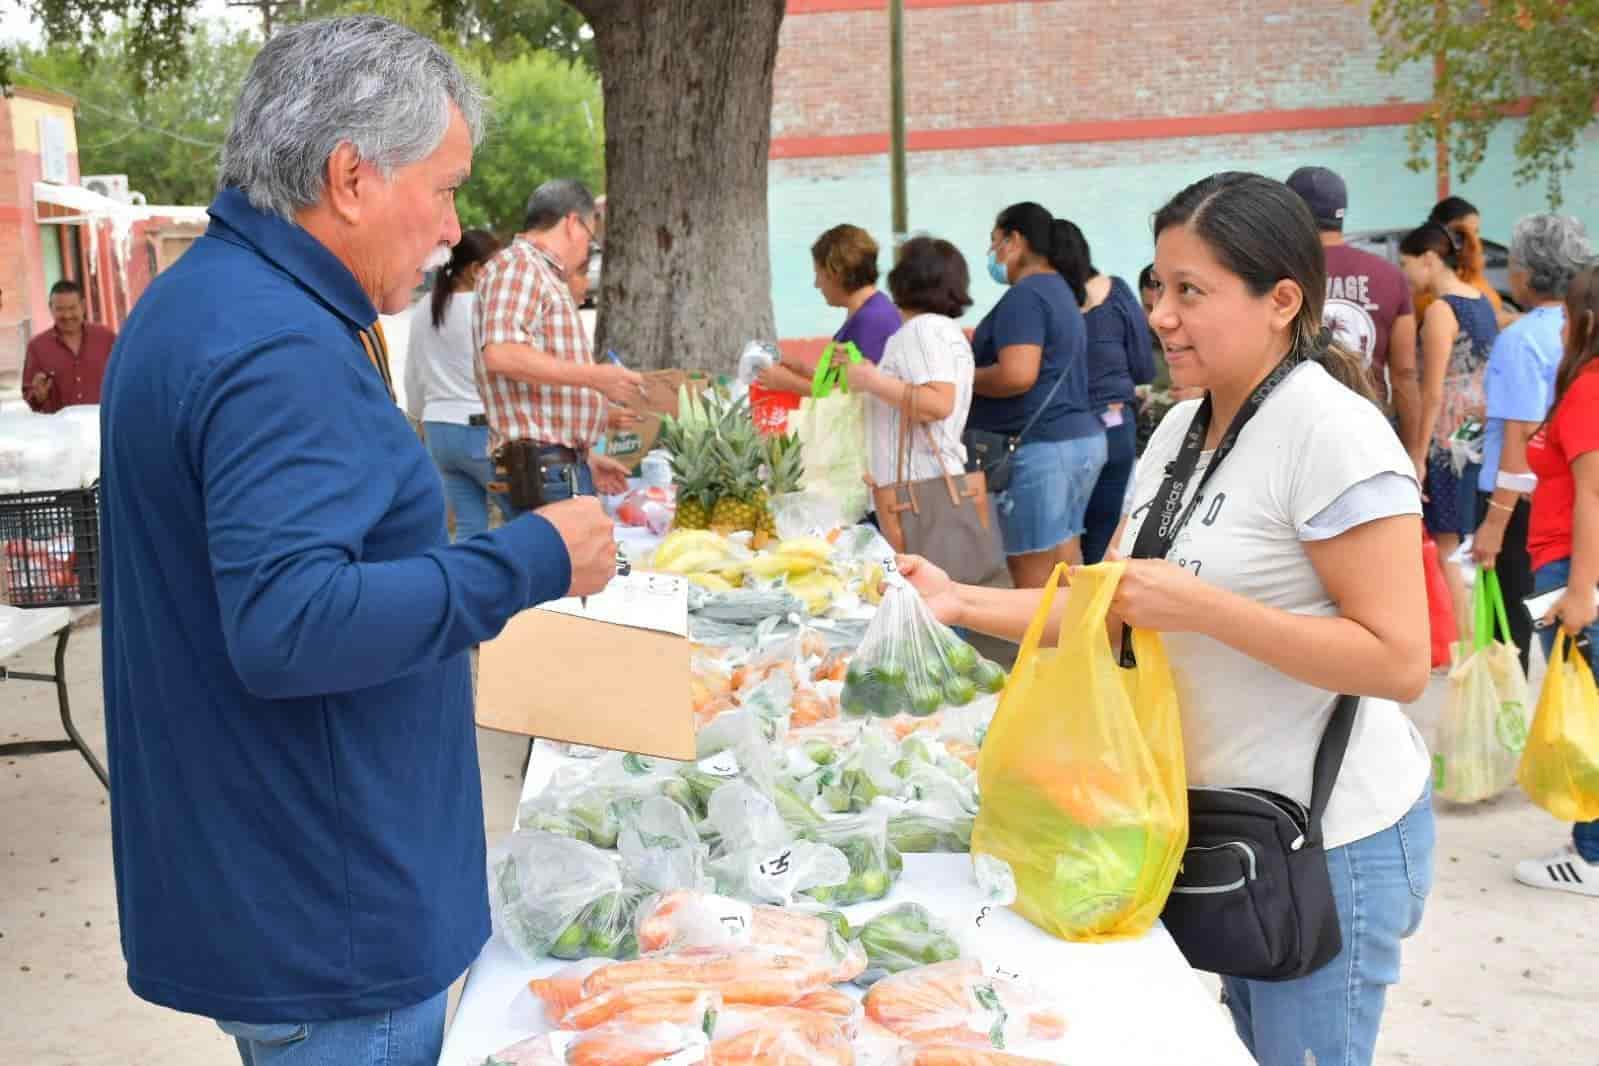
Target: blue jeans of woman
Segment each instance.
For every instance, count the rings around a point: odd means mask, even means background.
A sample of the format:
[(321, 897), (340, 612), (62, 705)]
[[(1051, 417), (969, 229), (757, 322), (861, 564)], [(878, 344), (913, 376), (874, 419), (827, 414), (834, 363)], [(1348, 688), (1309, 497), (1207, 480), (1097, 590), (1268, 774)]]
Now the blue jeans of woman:
[[(491, 496), (488, 486), (494, 477), (493, 463), (488, 454), (488, 427), (430, 421), (424, 423), (426, 444), (443, 480), (447, 500), (455, 520), (455, 538), (461, 539), (483, 532), (488, 528), (488, 502)], [(510, 516), (508, 501), (496, 495), (503, 514)]]
[[(1534, 572), (1534, 594), (1542, 594), (1564, 588), (1569, 584), (1571, 560), (1567, 558), (1546, 564)], [(1575, 824), (1573, 831), (1573, 843), (1580, 856), (1587, 862), (1599, 864), (1599, 821)], [(1599, 622), (1584, 631), (1586, 645), (1582, 652), (1591, 666), (1595, 663), (1595, 649), (1599, 647)], [(1555, 640), (1559, 632), (1558, 626), (1548, 626), (1538, 631), (1546, 656), (1553, 654)]]
[(1127, 486), (1136, 464), (1137, 452), (1137, 423), (1130, 404), (1123, 404), (1121, 412), (1122, 422), (1106, 430), (1107, 459), (1090, 496), (1085, 514), (1082, 553), (1085, 564), (1093, 564), (1101, 562), (1120, 523)]
[(249, 1023), (218, 1021), (218, 1026), (235, 1040), (243, 1066), (436, 1066), (442, 1049), (448, 993), (441, 992), (427, 1001), (412, 1007), (342, 1020), (304, 1023)]
[(1095, 433), (1091, 436), (1057, 441), (1037, 441), (1021, 444), (1011, 458), (1012, 478), (1007, 490), (996, 497), (996, 508), (1006, 556), (1028, 555), (1050, 551), (1082, 534), (1088, 502), (1108, 453), (1104, 433)]
[(1317, 1066), (1370, 1066), (1389, 986), (1397, 983), (1400, 973), (1401, 941), (1417, 931), (1432, 884), (1435, 829), (1430, 786), (1402, 820), (1382, 831), (1326, 853), (1344, 949), (1332, 962), (1306, 977), (1284, 982), (1262, 982), (1229, 977), (1223, 980), (1224, 998), (1242, 1040), (1261, 1066), (1304, 1066), (1310, 1051)]

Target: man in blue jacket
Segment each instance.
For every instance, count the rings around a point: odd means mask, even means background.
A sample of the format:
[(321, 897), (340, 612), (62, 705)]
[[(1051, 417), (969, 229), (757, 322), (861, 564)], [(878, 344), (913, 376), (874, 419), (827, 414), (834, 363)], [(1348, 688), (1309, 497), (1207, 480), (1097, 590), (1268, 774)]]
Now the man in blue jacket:
[(132, 990), (152, 1002), (214, 1018), (237, 1040), (245, 1066), (433, 1066), (442, 1045), (446, 992), (489, 937), (483, 823), (468, 650), (537, 602), (600, 591), (614, 571), (613, 532), (595, 500), (568, 501), (451, 546), (438, 474), (393, 398), (378, 313), (404, 310), (425, 262), (460, 238), (453, 193), (468, 176), (483, 100), (441, 48), (379, 17), (352, 17), (305, 24), (272, 37), (253, 64), (238, 100), (207, 234), (148, 290), (127, 323), (106, 379), (103, 405), (104, 675), (120, 929)]

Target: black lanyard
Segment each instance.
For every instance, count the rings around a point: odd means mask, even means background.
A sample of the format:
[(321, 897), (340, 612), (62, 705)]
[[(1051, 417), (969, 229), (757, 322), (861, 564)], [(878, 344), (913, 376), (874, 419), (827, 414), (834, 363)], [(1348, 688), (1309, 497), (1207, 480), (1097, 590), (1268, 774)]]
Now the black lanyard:
[[(1244, 428), (1272, 394), (1293, 371), (1310, 359), (1307, 355), (1295, 353), (1285, 357), (1253, 391), (1230, 423), (1186, 507), (1183, 501), (1202, 455), (1213, 415), (1212, 396), (1207, 393), (1186, 432), (1182, 446), (1173, 461), (1167, 465), (1163, 482), (1153, 501), (1133, 546), (1131, 558), (1142, 559), (1165, 558), (1199, 503), (1206, 485), (1235, 446)], [(1122, 665), (1129, 668), (1134, 665), (1130, 627), (1123, 627)]]

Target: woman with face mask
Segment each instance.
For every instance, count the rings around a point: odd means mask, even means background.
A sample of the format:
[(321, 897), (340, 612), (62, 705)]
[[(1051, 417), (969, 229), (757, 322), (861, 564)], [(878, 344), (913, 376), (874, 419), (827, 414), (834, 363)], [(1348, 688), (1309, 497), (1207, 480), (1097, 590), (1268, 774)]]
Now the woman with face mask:
[(1090, 405), (1087, 363), (1087, 331), (1076, 295), (1063, 274), (1070, 271), (1068, 235), (1045, 207), (1026, 201), (1001, 211), (991, 233), (988, 268), (991, 278), (1009, 289), (977, 327), (973, 346), (976, 364), (969, 429), (1005, 437), (1016, 444), (1008, 460), (1010, 482), (996, 500), (1008, 567), (1017, 588), (1042, 588), (1058, 562), (1080, 562), (1086, 509), (1108, 454), (1104, 426)]

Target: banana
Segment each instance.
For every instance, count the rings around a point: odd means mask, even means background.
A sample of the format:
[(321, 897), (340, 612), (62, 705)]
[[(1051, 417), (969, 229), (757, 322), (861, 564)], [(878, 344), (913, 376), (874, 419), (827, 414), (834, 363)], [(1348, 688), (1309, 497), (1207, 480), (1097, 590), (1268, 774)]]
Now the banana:
[(712, 532), (703, 530), (679, 530), (668, 534), (657, 548), (653, 561), (654, 568), (661, 570), (674, 570), (673, 562), (684, 554), (698, 550), (717, 550), (725, 556), (728, 545), (724, 538)]
[(757, 577), (768, 580), (783, 577), (793, 578), (812, 572), (816, 567), (815, 561), (807, 558), (787, 557), (782, 555), (764, 554), (755, 557), (750, 564), (750, 571)]
[(688, 574), (720, 571), (725, 570), (729, 561), (725, 552), (712, 549), (694, 549), (675, 557), (667, 564), (663, 565), (657, 560), (655, 566), (657, 570), (681, 574)]
[(817, 537), (799, 537), (781, 541), (773, 553), (780, 556), (813, 560), (816, 566), (824, 565), (831, 559), (832, 547), (825, 539)]
[(687, 580), (711, 592), (722, 593), (733, 591), (734, 586), (717, 574), (711, 573), (696, 573), (688, 575)]

